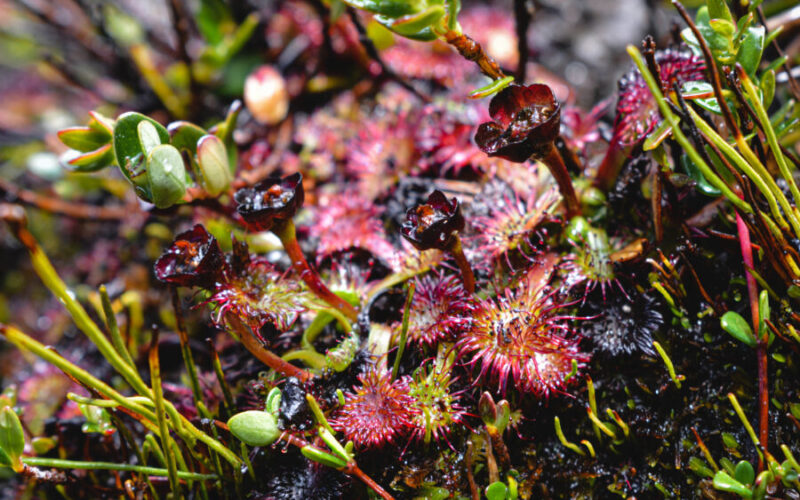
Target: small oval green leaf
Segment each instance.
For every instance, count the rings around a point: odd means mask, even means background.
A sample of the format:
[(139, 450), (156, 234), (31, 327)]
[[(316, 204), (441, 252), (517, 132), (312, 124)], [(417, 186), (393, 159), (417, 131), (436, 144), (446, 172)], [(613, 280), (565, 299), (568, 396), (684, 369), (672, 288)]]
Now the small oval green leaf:
[(269, 412), (252, 410), (239, 413), (233, 416), (228, 420), (227, 424), (232, 434), (246, 444), (252, 446), (266, 446), (271, 444), (277, 440), (281, 432), (278, 428), (275, 417)]
[(740, 63), (747, 74), (753, 79), (757, 70), (761, 59), (764, 46), (765, 28), (762, 26), (748, 28), (745, 36), (741, 43), (738, 51), (736, 55), (736, 61)]
[(507, 487), (502, 481), (497, 481), (487, 486), (485, 490), (485, 494), (488, 500), (507, 500), (509, 492)]
[(205, 191), (212, 196), (217, 196), (226, 191), (230, 186), (233, 180), (230, 168), (228, 164), (228, 157), (226, 149), (221, 139), (213, 135), (206, 135), (201, 137), (197, 144), (197, 152), (198, 172), (200, 176), (198, 180)]
[(175, 147), (167, 144), (162, 144), (153, 148), (147, 159), (147, 176), (153, 203), (159, 208), (166, 208), (178, 202), (186, 192), (186, 177), (184, 165), (181, 155)]
[(266, 400), (265, 410), (270, 413), (276, 418), (278, 417), (279, 413), (282, 394), (278, 387), (274, 387), (267, 395)]
[(755, 477), (755, 472), (752, 466), (748, 461), (743, 460), (738, 462), (736, 466), (734, 476), (737, 481), (745, 485), (750, 485), (754, 483)]
[(138, 124), (143, 121), (148, 121), (155, 127), (161, 144), (169, 143), (169, 133), (163, 126), (145, 115), (134, 112), (128, 112), (119, 116), (114, 126), (113, 147), (117, 162), (124, 175), (136, 185), (143, 185), (142, 181), (134, 181), (134, 177), (140, 172), (134, 170), (142, 159), (147, 156), (139, 138)]
[(157, 130), (154, 125), (143, 119), (137, 126), (137, 133), (143, 150), (147, 155), (154, 148), (162, 143)]
[(733, 311), (729, 311), (724, 314), (720, 320), (721, 327), (733, 337), (751, 347), (755, 347), (757, 342), (747, 321), (740, 315)]

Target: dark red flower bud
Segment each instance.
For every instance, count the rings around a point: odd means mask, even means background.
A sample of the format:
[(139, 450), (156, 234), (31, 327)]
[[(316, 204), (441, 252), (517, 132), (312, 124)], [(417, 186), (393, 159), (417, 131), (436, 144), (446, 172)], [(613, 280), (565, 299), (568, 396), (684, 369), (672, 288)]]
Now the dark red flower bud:
[(156, 276), (160, 281), (187, 287), (196, 286), (207, 288), (213, 287), (214, 283), (220, 279), (226, 266), (223, 255), (216, 239), (201, 225), (197, 224), (192, 229), (179, 234), (170, 247), (159, 257), (154, 266)]
[(491, 99), (489, 113), (494, 121), (481, 124), (474, 138), (481, 150), (491, 156), (497, 156), (513, 162), (522, 163), (534, 156), (547, 154), (559, 133), (561, 107), (549, 86), (542, 84), (533, 84), (529, 86), (510, 85)]
[(234, 199), (238, 203), (237, 210), (249, 226), (256, 230), (263, 231), (270, 230), (276, 221), (290, 220), (302, 205), (304, 200), (304, 192), (302, 184), (302, 176), (299, 172), (282, 178), (269, 178), (251, 187), (239, 189), (234, 195)]
[(457, 232), (464, 229), (465, 223), (458, 201), (455, 197), (450, 200), (439, 190), (435, 190), (428, 198), (426, 203), (419, 205), (407, 211), (406, 219), (401, 228), (402, 235), (419, 250), (425, 250), (435, 248), (441, 250), (448, 250), (454, 241)]

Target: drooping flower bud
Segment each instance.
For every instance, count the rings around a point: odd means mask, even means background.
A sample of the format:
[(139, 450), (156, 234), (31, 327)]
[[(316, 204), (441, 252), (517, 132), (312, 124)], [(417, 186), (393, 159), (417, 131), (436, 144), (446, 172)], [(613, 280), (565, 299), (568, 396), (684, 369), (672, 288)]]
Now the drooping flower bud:
[(426, 250), (435, 248), (441, 250), (448, 250), (455, 239), (456, 233), (464, 229), (465, 221), (460, 209), (459, 202), (455, 197), (450, 200), (439, 190), (435, 190), (428, 198), (426, 203), (417, 206), (409, 210), (401, 229), (402, 235), (419, 250)]
[(474, 139), (481, 149), (490, 156), (497, 156), (513, 162), (522, 163), (532, 157), (547, 154), (559, 133), (561, 107), (549, 86), (542, 84), (533, 84), (529, 86), (510, 85), (495, 96), (490, 103), (489, 112), (494, 121), (481, 124)]
[(189, 287), (193, 286), (210, 287), (221, 277), (225, 267), (224, 257), (216, 240), (202, 225), (198, 224), (193, 228), (178, 235), (170, 248), (165, 251), (156, 262), (154, 268), (156, 276), (162, 282)]
[(299, 172), (282, 178), (269, 178), (251, 187), (239, 189), (233, 197), (238, 204), (237, 211), (249, 226), (258, 231), (270, 230), (276, 221), (288, 220), (292, 218), (304, 202), (304, 192), (302, 184), (302, 176)]

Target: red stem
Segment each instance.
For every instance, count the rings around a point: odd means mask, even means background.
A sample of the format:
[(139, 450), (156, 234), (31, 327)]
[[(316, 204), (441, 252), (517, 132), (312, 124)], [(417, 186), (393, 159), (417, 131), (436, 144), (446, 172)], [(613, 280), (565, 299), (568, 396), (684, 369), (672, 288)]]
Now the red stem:
[(565, 201), (568, 218), (581, 214), (581, 207), (576, 195), (571, 178), (560, 154), (555, 146), (551, 145), (548, 151), (541, 160), (546, 165), (558, 184), (560, 192)]
[(289, 377), (295, 377), (302, 383), (309, 381), (314, 377), (311, 373), (307, 371), (295, 366), (276, 355), (264, 347), (256, 338), (249, 327), (236, 318), (229, 315), (228, 320), (238, 336), (241, 342), (256, 358), (269, 367), (277, 372)]
[[(759, 330), (759, 316), (758, 293), (755, 278), (747, 269), (754, 269), (753, 257), (749, 231), (744, 221), (737, 211), (736, 216), (737, 226), (745, 270), (745, 276), (749, 295), (753, 329), (758, 340), (756, 345), (759, 395), (759, 413), (760, 417), (759, 434), (759, 440), (763, 449), (767, 450), (769, 416), (768, 410), (769, 406), (767, 360), (767, 333), (761, 338)], [(763, 470), (763, 459), (759, 456), (759, 470)]]
[(273, 227), (272, 231), (278, 236), (291, 260), (293, 267), (314, 294), (333, 307), (339, 310), (352, 321), (357, 321), (358, 311), (349, 303), (340, 297), (334, 294), (323, 282), (317, 272), (310, 267), (297, 240), (295, 228), (293, 221), (289, 220), (281, 226)]
[(473, 294), (475, 291), (475, 278), (469, 262), (466, 258), (462, 247), (460, 239), (456, 233), (454, 240), (449, 249), (450, 253), (453, 255), (460, 270), (465, 289), (469, 294)]

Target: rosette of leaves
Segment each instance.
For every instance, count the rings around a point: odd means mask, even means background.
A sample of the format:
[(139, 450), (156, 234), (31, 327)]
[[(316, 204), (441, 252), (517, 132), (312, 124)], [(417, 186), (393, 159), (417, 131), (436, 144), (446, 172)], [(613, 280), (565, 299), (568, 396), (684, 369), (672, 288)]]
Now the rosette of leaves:
[(217, 125), (213, 134), (192, 123), (184, 121), (173, 122), (167, 127), (140, 113), (126, 112), (114, 120), (92, 111), (88, 125), (84, 127), (73, 127), (62, 130), (58, 133), (60, 140), (74, 151), (67, 153), (69, 167), (82, 172), (93, 172), (115, 164), (133, 186), (138, 197), (160, 208), (167, 208), (181, 201), (184, 197), (188, 188), (197, 185), (209, 196), (216, 197), (227, 191), (232, 181), (236, 163), (235, 148), (231, 147), (231, 135), (240, 106), (237, 101), (232, 107), (225, 121)]

